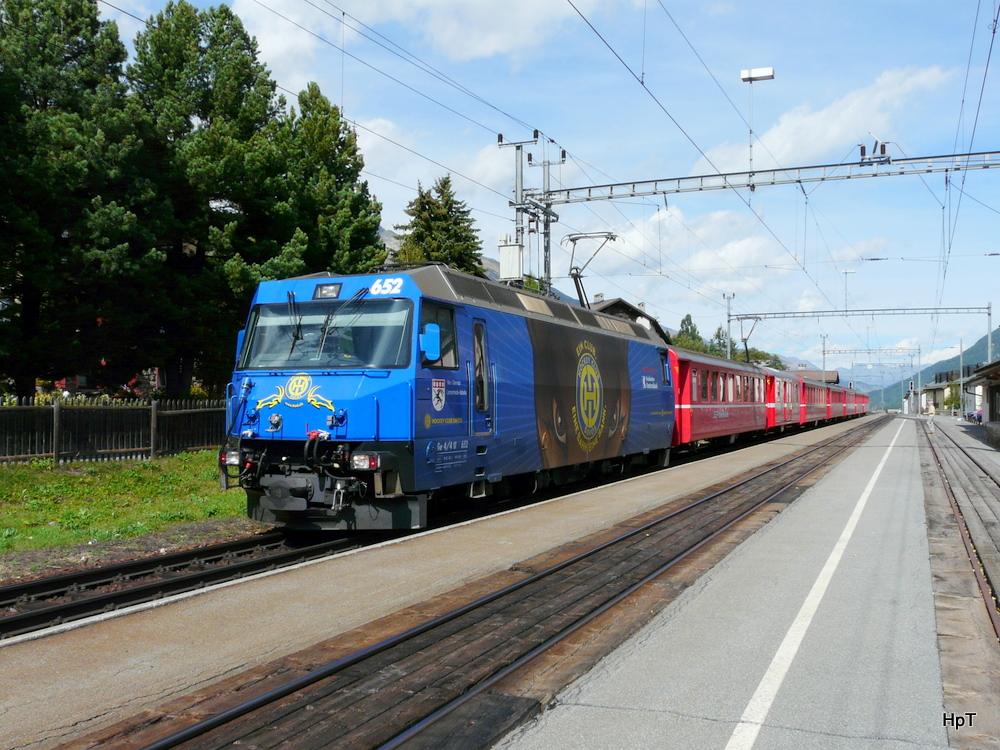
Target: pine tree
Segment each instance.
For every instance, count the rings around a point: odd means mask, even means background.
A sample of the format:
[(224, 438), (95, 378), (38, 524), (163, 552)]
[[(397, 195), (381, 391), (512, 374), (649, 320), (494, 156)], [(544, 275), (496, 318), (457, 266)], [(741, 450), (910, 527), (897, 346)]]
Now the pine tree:
[(0, 80), (4, 102), (0, 110), (0, 146), (6, 187), (0, 198), (0, 296), (9, 302), (0, 315), (1, 376), (12, 378), (18, 396), (33, 396), (36, 378), (50, 378), (76, 371), (86, 359), (85, 344), (94, 331), (102, 302), (97, 292), (106, 279), (130, 267), (128, 241), (144, 234), (129, 205), (142, 199), (141, 186), (132, 190), (126, 183), (138, 143), (125, 117), (126, 103), (122, 66), (126, 53), (114, 23), (100, 22), (94, 0), (4, 0), (0, 5)]
[(347, 273), (371, 269), (386, 257), (378, 232), (380, 206), (359, 176), (363, 165), (355, 135), (314, 83), (299, 96), (298, 111), (288, 110), (258, 52), (257, 44), (227, 5), (199, 10), (186, 1), (170, 2), (135, 40), (136, 56), (129, 67), (115, 23), (99, 21), (97, 0), (0, 0), (0, 161), (4, 166), (0, 205), (0, 381), (14, 379), (18, 395), (31, 396), (36, 381), (85, 372), (117, 386), (137, 372), (157, 365), (167, 376), (168, 395), (180, 395), (189, 386), (196, 367), (208, 383), (223, 383), (232, 367), (232, 346), (257, 280), (325, 270)]
[(465, 203), (456, 198), (449, 174), (437, 180), (431, 190), (426, 190), (418, 183), (418, 195), (407, 205), (406, 212), (412, 219), (407, 225), (396, 225), (395, 229), (403, 232), (401, 247), (394, 256), (397, 261), (407, 263), (440, 262), (464, 272), (485, 278), (485, 272), (482, 264), (481, 245), (471, 212)]
[(197, 361), (202, 379), (223, 382), (232, 364), (229, 339), (220, 347), (219, 330), (238, 330), (257, 280), (324, 270), (348, 273), (367, 270), (383, 261), (386, 252), (377, 234), (381, 208), (359, 177), (363, 164), (354, 134), (313, 82), (299, 95), (299, 108), (288, 112), (265, 65), (259, 60), (257, 44), (226, 5), (199, 10), (183, 0), (169, 3), (136, 40), (136, 60), (127, 75), (145, 114), (145, 134), (158, 207), (154, 222), (162, 261), (154, 281), (163, 292), (154, 296), (150, 318), (158, 327), (152, 334), (162, 369), (167, 373), (167, 395), (178, 395), (188, 389)]

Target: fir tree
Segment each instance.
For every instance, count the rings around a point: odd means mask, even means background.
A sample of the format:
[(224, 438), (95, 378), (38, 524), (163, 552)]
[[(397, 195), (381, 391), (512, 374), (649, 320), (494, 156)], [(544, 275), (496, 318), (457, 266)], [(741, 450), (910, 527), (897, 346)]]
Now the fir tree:
[(438, 179), (431, 190), (426, 190), (418, 184), (418, 194), (405, 209), (411, 219), (410, 223), (394, 227), (403, 233), (402, 245), (395, 255), (396, 260), (403, 263), (440, 262), (464, 272), (485, 278), (485, 272), (482, 265), (481, 245), (471, 212), (465, 203), (457, 199), (452, 187), (450, 174)]

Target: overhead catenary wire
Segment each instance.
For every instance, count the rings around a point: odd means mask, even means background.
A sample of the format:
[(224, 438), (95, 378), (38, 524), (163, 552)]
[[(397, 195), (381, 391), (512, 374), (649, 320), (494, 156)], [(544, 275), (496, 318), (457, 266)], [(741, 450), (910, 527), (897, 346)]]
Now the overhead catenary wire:
[[(723, 173), (691, 136), (621, 56), (571, 0), (566, 1), (612, 54), (638, 83), (641, 87), (712, 169), (718, 174)], [(797, 262), (794, 254), (777, 235), (752, 206), (750, 202), (738, 191), (733, 191), (757, 220), (785, 252)], [(832, 301), (804, 266), (800, 265), (800, 269), (826, 301), (832, 306)]]

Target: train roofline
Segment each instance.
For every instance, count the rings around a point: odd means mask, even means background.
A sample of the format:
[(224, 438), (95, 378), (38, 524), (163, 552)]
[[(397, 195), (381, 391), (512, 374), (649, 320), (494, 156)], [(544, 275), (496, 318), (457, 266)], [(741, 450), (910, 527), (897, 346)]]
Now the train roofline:
[(385, 267), (378, 271), (363, 274), (343, 275), (325, 272), (263, 283), (276, 284), (333, 278), (347, 279), (368, 277), (407, 276), (415, 283), (422, 296), (459, 305), (466, 305), (593, 330), (602, 334), (630, 338), (665, 348), (667, 344), (656, 332), (628, 319), (610, 315), (564, 302), (554, 297), (547, 297), (461, 272), (441, 264), (428, 264), (415, 267)]

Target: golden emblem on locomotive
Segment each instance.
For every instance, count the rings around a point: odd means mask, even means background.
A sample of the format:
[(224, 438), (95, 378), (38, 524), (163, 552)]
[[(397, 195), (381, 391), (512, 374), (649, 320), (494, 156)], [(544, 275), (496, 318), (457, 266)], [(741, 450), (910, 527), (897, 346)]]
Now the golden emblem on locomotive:
[(283, 386), (276, 386), (276, 392), (265, 398), (258, 401), (256, 406), (258, 410), (265, 407), (273, 407), (284, 401), (285, 406), (292, 408), (299, 408), (304, 406), (303, 399), (314, 407), (335, 411), (334, 404), (328, 399), (317, 394), (321, 386), (313, 386), (311, 377), (307, 373), (301, 372), (292, 375)]
[(603, 384), (596, 357), (596, 349), (588, 339), (579, 343), (576, 350), (578, 357), (576, 376), (576, 402), (572, 410), (574, 429), (577, 441), (583, 451), (589, 453), (596, 447), (605, 424), (606, 412), (603, 395)]

